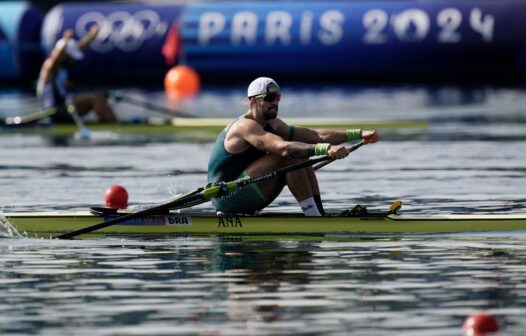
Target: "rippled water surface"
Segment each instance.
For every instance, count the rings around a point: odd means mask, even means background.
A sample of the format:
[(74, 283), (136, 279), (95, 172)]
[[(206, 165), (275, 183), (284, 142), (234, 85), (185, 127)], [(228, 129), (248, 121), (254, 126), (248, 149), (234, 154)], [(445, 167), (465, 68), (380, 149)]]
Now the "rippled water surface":
[(526, 298), (525, 276), (526, 235), (514, 237), (442, 237), (306, 240), (292, 238), (267, 240), (234, 238), (222, 239), (169, 238), (152, 240), (114, 239), (71, 241), (8, 239), (0, 241), (1, 258), (0, 307), (3, 322), (0, 326), (1, 334), (36, 333), (48, 335), (65, 334), (138, 335), (209, 334), (242, 335), (340, 334), (373, 335), (401, 334), (412, 335), (459, 335), (463, 318), (475, 311), (485, 311), (496, 316), (509, 335), (523, 333)]
[[(526, 328), (525, 233), (496, 233), (418, 236), (330, 237), (131, 237), (61, 241), (8, 238), (0, 239), (0, 333), (16, 335), (32, 334), (169, 335), (178, 334), (265, 335), (327, 334), (332, 335), (460, 335), (462, 321), (473, 312), (484, 311), (497, 316), (503, 335), (522, 335)], [(381, 143), (364, 146), (347, 158), (327, 165), (318, 173), (325, 207), (332, 211), (346, 210), (358, 203), (374, 209), (385, 209), (394, 199), (402, 199), (404, 213), (525, 213), (526, 167), (526, 91), (518, 87), (307, 87), (283, 86), (284, 92), (279, 114), (293, 117), (314, 116), (426, 120), (430, 127), (415, 132), (384, 130)], [(205, 185), (210, 142), (179, 138), (113, 138), (102, 141), (54, 140), (34, 135), (0, 135), (0, 203), (4, 211), (79, 209), (102, 205), (105, 188), (119, 183), (128, 189), (131, 209), (140, 209), (164, 202), (173, 195)], [(177, 106), (165, 102), (162, 93), (129, 90), (130, 94), (200, 116), (236, 117), (247, 109), (240, 102), (245, 88), (235, 87), (226, 89), (208, 88), (196, 99)], [(25, 93), (3, 92), (0, 96), (3, 116), (36, 110), (36, 101)], [(271, 206), (272, 211), (300, 211), (287, 189)], [(144, 109), (118, 103), (115, 107), (122, 119), (148, 115)], [(198, 207), (211, 211), (209, 203)], [(0, 230), (9, 237), (3, 224)]]

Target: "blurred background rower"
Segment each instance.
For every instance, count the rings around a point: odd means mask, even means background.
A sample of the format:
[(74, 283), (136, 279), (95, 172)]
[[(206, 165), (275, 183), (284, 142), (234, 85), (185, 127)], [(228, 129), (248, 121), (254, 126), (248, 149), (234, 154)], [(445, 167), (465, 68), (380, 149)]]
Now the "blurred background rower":
[(41, 101), (42, 106), (45, 110), (55, 108), (55, 112), (51, 117), (53, 122), (62, 123), (69, 123), (73, 122), (72, 113), (76, 113), (79, 117), (87, 114), (92, 110), (96, 113), (98, 120), (102, 122), (115, 122), (116, 118), (114, 113), (106, 98), (104, 92), (89, 92), (74, 94), (68, 93), (68, 69), (75, 61), (84, 59), (84, 52), (99, 32), (98, 26), (93, 26), (90, 30), (87, 35), (77, 42), (73, 37), (73, 32), (70, 28), (64, 32), (62, 38), (57, 41), (49, 56), (44, 62), (40, 71), (37, 87), (37, 95)]

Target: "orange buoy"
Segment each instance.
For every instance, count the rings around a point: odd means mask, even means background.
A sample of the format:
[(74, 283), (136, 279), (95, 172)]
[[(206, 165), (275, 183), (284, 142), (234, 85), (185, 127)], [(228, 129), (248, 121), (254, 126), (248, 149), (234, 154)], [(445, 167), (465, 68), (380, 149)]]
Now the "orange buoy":
[(499, 329), (498, 321), (494, 316), (484, 313), (475, 313), (466, 319), (463, 324), (463, 328), (466, 333), (470, 335), (482, 335), (488, 333), (497, 332)]
[(169, 98), (179, 99), (194, 96), (199, 92), (200, 86), (200, 79), (198, 73), (192, 68), (188, 66), (183, 65), (179, 65), (170, 69), (166, 75), (165, 74), (164, 83), (165, 91)]
[(119, 209), (123, 209), (127, 208), (128, 204), (128, 194), (127, 190), (123, 187), (118, 185), (110, 186), (106, 191), (105, 196), (105, 203), (108, 208)]

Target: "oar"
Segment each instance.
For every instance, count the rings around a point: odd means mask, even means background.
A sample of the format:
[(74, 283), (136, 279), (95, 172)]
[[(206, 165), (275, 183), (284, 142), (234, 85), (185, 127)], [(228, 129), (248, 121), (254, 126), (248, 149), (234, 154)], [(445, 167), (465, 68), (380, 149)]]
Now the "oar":
[(163, 106), (159, 105), (140, 99), (135, 98), (127, 95), (120, 91), (108, 91), (108, 97), (118, 102), (121, 101), (132, 105), (141, 107), (161, 114), (172, 118), (177, 117), (196, 118), (196, 116), (186, 113), (182, 111), (173, 109)]
[(74, 121), (75, 124), (79, 130), (79, 134), (80, 138), (87, 139), (91, 138), (92, 134), (92, 131), (87, 127), (86, 126), (81, 118), (78, 114), (77, 112), (74, 104), (68, 104), (66, 107), (68, 112), (71, 116)]
[[(57, 112), (57, 108), (49, 108), (49, 109), (22, 116), (18, 116), (8, 117), (4, 118), (4, 124), (10, 126), (20, 126), (34, 122), (51, 116)], [(69, 113), (75, 124), (79, 130), (79, 135), (81, 138), (88, 139), (92, 137), (92, 131), (85, 124), (82, 119), (77, 112), (74, 104), (70, 103), (65, 106), (68, 113)]]
[[(125, 215), (97, 224), (74, 231), (56, 236), (51, 238), (66, 239), (70, 239), (82, 234), (88, 233), (130, 220), (146, 216), (160, 213), (172, 209), (178, 209), (203, 203), (211, 199), (230, 192), (247, 185), (266, 180), (303, 168), (325, 161), (332, 161), (327, 155), (284, 167), (255, 177), (248, 177), (228, 182), (213, 185), (197, 189), (181, 196), (179, 196), (157, 206)], [(349, 150), (353, 151), (360, 147), (364, 144), (363, 141), (350, 147)]]
[[(39, 111), (28, 115), (7, 117), (1, 120), (5, 125), (14, 127), (32, 123), (45, 118), (49, 117), (53, 115), (57, 112), (57, 108), (50, 108), (45, 110)], [(89, 138), (91, 135), (91, 130), (87, 128), (81, 118), (76, 111), (74, 104), (68, 104), (66, 107), (67, 111), (71, 116), (74, 122), (79, 129), (79, 133), (82, 138)]]
[(3, 124), (10, 126), (21, 126), (25, 124), (31, 123), (36, 121), (50, 116), (56, 113), (56, 108), (51, 108), (44, 110), (40, 111), (26, 115), (18, 116), (7, 117), (3, 118)]
[[(321, 162), (317, 164), (314, 166), (313, 167), (314, 170), (318, 170), (325, 166), (334, 161), (334, 159), (329, 159), (324, 162)], [(350, 147), (349, 148), (349, 149), (351, 152), (357, 149), (366, 143), (362, 139), (360, 142), (355, 144)]]

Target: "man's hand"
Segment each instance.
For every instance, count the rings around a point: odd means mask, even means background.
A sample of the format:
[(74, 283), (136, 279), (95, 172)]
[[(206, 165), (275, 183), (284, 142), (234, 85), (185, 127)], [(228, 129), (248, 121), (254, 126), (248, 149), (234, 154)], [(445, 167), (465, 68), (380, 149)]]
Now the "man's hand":
[(74, 33), (72, 29), (66, 29), (63, 33), (63, 39), (64, 37), (67, 41), (68, 40), (72, 38)]
[(336, 145), (331, 145), (329, 148), (327, 155), (328, 155), (330, 159), (340, 159), (344, 158), (348, 156), (350, 152), (348, 148), (346, 146)]
[(93, 36), (94, 38), (97, 35), (100, 30), (100, 27), (97, 25), (93, 25), (93, 27), (92, 25), (88, 34)]
[(96, 37), (99, 34), (100, 28), (98, 25), (93, 25), (85, 36), (81, 38), (81, 39), (78, 43), (78, 47), (83, 51), (87, 50), (89, 45)]
[(362, 130), (362, 139), (363, 139), (365, 144), (372, 143), (376, 142), (380, 140), (380, 137), (378, 133), (374, 130)]

